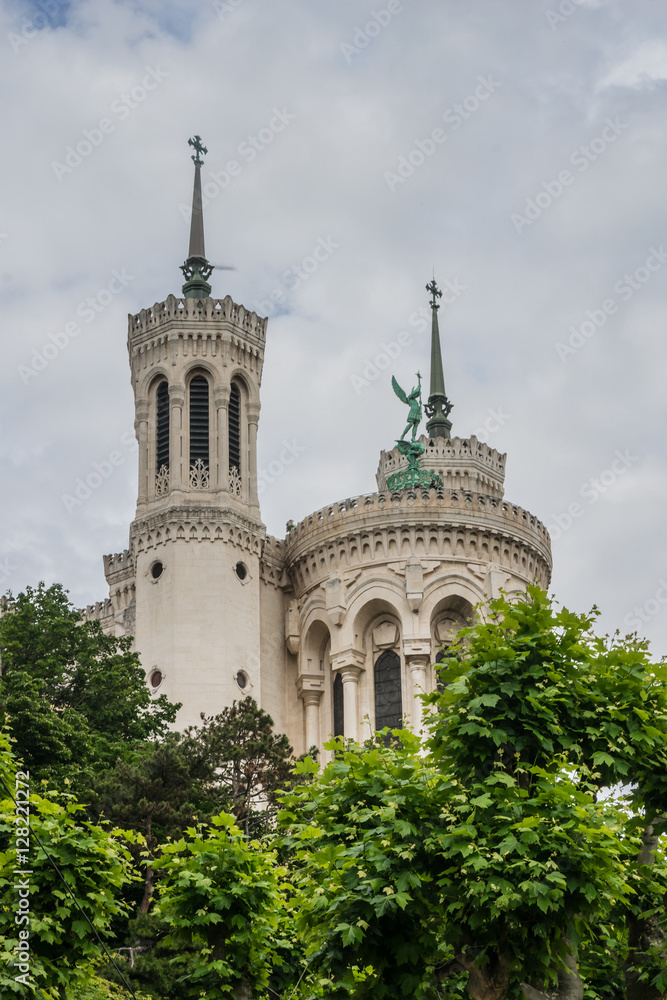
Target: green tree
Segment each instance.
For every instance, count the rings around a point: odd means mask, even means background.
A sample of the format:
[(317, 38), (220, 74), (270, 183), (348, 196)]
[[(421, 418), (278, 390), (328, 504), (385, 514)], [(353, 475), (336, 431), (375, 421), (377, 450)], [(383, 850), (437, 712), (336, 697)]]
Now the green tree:
[[(563, 869), (568, 893), (577, 888), (600, 905), (597, 921), (613, 920), (615, 933), (606, 938), (618, 942), (616, 961), (622, 963), (628, 1000), (656, 1000), (667, 992), (664, 910), (655, 904), (665, 889), (665, 867), (658, 840), (667, 816), (667, 673), (663, 664), (651, 664), (646, 643), (632, 636), (599, 637), (594, 630), (596, 611), (587, 616), (554, 609), (545, 592), (531, 587), (527, 601), (491, 603), (491, 619), (461, 633), (456, 655), (444, 665), (445, 690), (430, 699), (439, 710), (434, 716), (430, 748), (439, 767), (454, 774), (476, 796), (491, 794), (488, 785), (511, 777), (527, 802), (556, 786), (553, 770), (557, 764), (577, 794), (585, 794), (590, 818), (612, 810), (608, 823), (619, 839), (618, 858), (623, 860), (623, 889), (618, 881), (611, 896), (603, 890), (593, 899), (593, 880), (587, 889), (586, 872), (577, 868), (570, 850), (557, 850), (552, 860)], [(531, 935), (542, 939), (542, 949), (534, 949), (523, 974), (537, 982), (557, 974), (558, 968), (549, 955), (558, 955), (572, 967), (570, 976), (560, 972), (562, 996), (578, 976), (570, 931), (583, 934), (580, 910), (571, 911), (565, 894), (559, 906), (550, 909), (547, 927), (532, 926)], [(600, 798), (605, 790), (622, 784), (631, 788), (627, 806), (615, 810)], [(490, 966), (503, 961), (504, 924), (498, 923), (498, 943), (484, 942)], [(603, 871), (606, 863), (595, 853), (600, 844), (584, 825), (579, 835), (587, 839), (593, 863)], [(528, 946), (516, 940), (516, 956)], [(508, 853), (507, 863), (515, 861), (516, 848)], [(577, 810), (573, 808), (570, 824), (576, 826)], [(536, 844), (544, 845), (540, 824)]]
[(178, 841), (167, 845), (154, 866), (161, 871), (159, 911), (172, 930), (171, 935), (175, 941), (200, 947), (200, 956), (195, 970), (189, 977), (193, 995), (204, 996), (209, 1000), (231, 996), (238, 1000), (249, 1000), (267, 987), (275, 964), (280, 961), (280, 930), (286, 911), (286, 895), (281, 882), (287, 873), (277, 865), (276, 851), (268, 850), (257, 841), (247, 841), (231, 815), (223, 814), (213, 818), (212, 828), (206, 831), (191, 829)]
[(86, 621), (69, 601), (63, 588), (57, 584), (47, 588), (42, 582), (36, 589), (29, 587), (15, 597), (9, 594), (0, 617), (0, 651), (3, 663), (0, 684), (0, 723), (8, 724), (20, 758), (33, 777), (77, 778), (81, 773), (114, 765), (118, 757), (124, 757), (134, 745), (165, 733), (169, 723), (174, 721), (177, 708), (163, 696), (155, 699), (150, 695), (137, 654), (130, 652), (131, 639), (105, 635), (97, 621)]
[(234, 815), (237, 823), (247, 835), (265, 832), (271, 827), (276, 813), (276, 794), (286, 788), (292, 782), (294, 761), (287, 735), (274, 733), (272, 717), (258, 707), (253, 698), (249, 697), (235, 703), (214, 717), (203, 717), (201, 726), (187, 730), (186, 734), (201, 746), (215, 774), (215, 784), (224, 797), (226, 809)]
[[(489, 620), (466, 630), (443, 670), (444, 690), (432, 696), (431, 738), (420, 754), (412, 737), (395, 730), (393, 746), (343, 747), (310, 787), (288, 794), (280, 819), (299, 864), (295, 877), (303, 895), (298, 925), (307, 937), (312, 961), (330, 981), (329, 995), (384, 998), (470, 995), (477, 1000), (523, 997), (532, 1000), (578, 1000), (605, 996), (604, 974), (613, 977), (629, 1000), (663, 998), (667, 989), (664, 902), (667, 868), (659, 842), (665, 816), (664, 781), (667, 771), (667, 706), (664, 667), (650, 664), (645, 645), (634, 638), (602, 640), (593, 633), (593, 618), (554, 610), (545, 594), (534, 588), (524, 603), (494, 602)], [(603, 791), (622, 782), (632, 786), (628, 801), (619, 802)]]
[(169, 839), (178, 840), (188, 827), (208, 823), (213, 816), (227, 810), (243, 825), (245, 834), (265, 831), (273, 826), (276, 790), (293, 782), (291, 749), (286, 737), (274, 734), (270, 716), (260, 710), (252, 699), (247, 699), (212, 718), (205, 718), (200, 727), (191, 727), (185, 734), (171, 733), (159, 741), (142, 744), (126, 760), (119, 760), (114, 768), (94, 776), (90, 785), (91, 819), (109, 818), (113, 824), (143, 835), (129, 848), (144, 874), (143, 890), (128, 886), (127, 903), (138, 914), (124, 926), (116, 927), (123, 948), (133, 949), (134, 965), (124, 973), (140, 988), (160, 996), (182, 997), (184, 988), (176, 980), (190, 971), (195, 946), (167, 941), (168, 925), (149, 907), (159, 884), (160, 871), (152, 863)]
[[(101, 938), (110, 940), (112, 920), (123, 914), (122, 889), (133, 878), (129, 853), (123, 838), (105, 827), (87, 823), (83, 808), (72, 795), (52, 792), (18, 794), (18, 807), (2, 788), (0, 794), (0, 987), (3, 997), (32, 997), (38, 989), (50, 998), (65, 998), (72, 987), (87, 987), (95, 981), (95, 972), (104, 952), (78, 907), (84, 910)], [(11, 754), (7, 736), (0, 732), (0, 776), (8, 789), (28, 792), (30, 774), (19, 770)], [(36, 840), (40, 840), (59, 869), (66, 886)], [(27, 944), (30, 951), (30, 963), (21, 963), (21, 955)]]

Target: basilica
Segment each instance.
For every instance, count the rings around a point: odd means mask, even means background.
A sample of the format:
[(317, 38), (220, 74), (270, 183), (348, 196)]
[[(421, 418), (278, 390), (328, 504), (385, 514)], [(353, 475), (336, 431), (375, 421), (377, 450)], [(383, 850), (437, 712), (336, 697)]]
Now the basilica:
[(334, 734), (361, 740), (383, 726), (408, 725), (419, 731), (423, 708), (418, 695), (435, 687), (434, 664), (476, 607), (501, 593), (519, 594), (533, 581), (546, 588), (552, 571), (549, 532), (534, 515), (504, 499), (505, 456), (475, 438), (451, 437), (450, 404), (445, 390), (438, 323), (438, 289), (434, 280), (429, 286), (432, 321), (427, 433), (417, 437), (416, 395), (409, 413), (413, 438), (379, 454), (376, 493), (335, 501), (288, 528), (284, 539), (268, 535), (261, 516), (257, 485), (257, 447), (263, 362), (268, 320), (227, 298), (211, 298), (211, 266), (206, 258), (201, 191), (202, 144), (195, 136), (193, 210), (182, 292), (128, 317), (128, 347), (139, 454), (137, 509), (125, 551), (103, 557), (109, 597), (84, 611), (112, 635), (133, 635), (150, 690), (182, 704), (176, 724), (185, 728), (249, 695), (273, 717), (276, 730), (287, 734), (296, 754), (321, 746)]

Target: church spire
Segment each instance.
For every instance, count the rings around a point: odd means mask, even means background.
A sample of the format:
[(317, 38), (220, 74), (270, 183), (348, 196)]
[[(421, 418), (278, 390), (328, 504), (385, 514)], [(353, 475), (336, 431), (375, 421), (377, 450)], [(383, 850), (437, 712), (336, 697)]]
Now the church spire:
[(184, 296), (199, 299), (209, 297), (211, 292), (211, 287), (208, 280), (214, 267), (206, 259), (205, 250), (201, 182), (201, 167), (203, 160), (201, 155), (208, 152), (201, 142), (200, 135), (188, 140), (188, 144), (195, 149), (195, 155), (191, 156), (195, 165), (195, 169), (189, 250), (188, 258), (181, 267), (183, 273), (186, 280), (182, 288)]
[(430, 394), (424, 409), (429, 419), (426, 425), (427, 434), (433, 438), (440, 437), (449, 438), (452, 424), (448, 417), (453, 405), (448, 399), (445, 389), (439, 330), (438, 319), (438, 313), (439, 305), (437, 301), (442, 295), (434, 279), (425, 287), (431, 294), (430, 304), (432, 311), (431, 357), (430, 386)]

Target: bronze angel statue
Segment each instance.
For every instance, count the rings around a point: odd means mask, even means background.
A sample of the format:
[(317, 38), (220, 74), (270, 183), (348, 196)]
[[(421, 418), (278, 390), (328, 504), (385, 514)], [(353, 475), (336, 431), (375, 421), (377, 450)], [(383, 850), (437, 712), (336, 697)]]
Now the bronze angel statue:
[(392, 376), (392, 386), (395, 393), (401, 401), (410, 407), (408, 417), (408, 422), (399, 440), (403, 441), (407, 432), (412, 429), (411, 441), (415, 442), (418, 427), (422, 418), (421, 375), (418, 371), (417, 375), (418, 381), (418, 385), (407, 395), (397, 382), (394, 376)]

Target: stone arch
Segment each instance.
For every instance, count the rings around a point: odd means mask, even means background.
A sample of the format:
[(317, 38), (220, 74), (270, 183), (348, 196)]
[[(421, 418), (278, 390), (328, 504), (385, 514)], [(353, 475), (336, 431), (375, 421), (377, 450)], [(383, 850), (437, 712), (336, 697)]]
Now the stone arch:
[(408, 690), (402, 645), (410, 614), (404, 594), (377, 582), (366, 581), (366, 586), (357, 596), (348, 614), (351, 624), (352, 646), (358, 651), (363, 670), (359, 682), (359, 722), (366, 737), (376, 729), (376, 720), (380, 717), (381, 727), (390, 719), (392, 724), (399, 725), (407, 704)]
[(259, 403), (259, 397), (258, 388), (254, 381), (250, 379), (244, 369), (236, 364), (232, 369), (229, 375), (230, 384), (234, 382), (238, 383), (241, 390), (245, 395), (245, 402), (251, 404), (255, 404)]
[(303, 633), (303, 637), (299, 645), (299, 657), (297, 686), (298, 694), (303, 704), (303, 728), (304, 740), (303, 745), (306, 752), (313, 746), (321, 747), (323, 736), (327, 737), (334, 733), (333, 718), (334, 704), (333, 677), (331, 667), (331, 633), (329, 623), (324, 620), (324, 611), (316, 609)]

